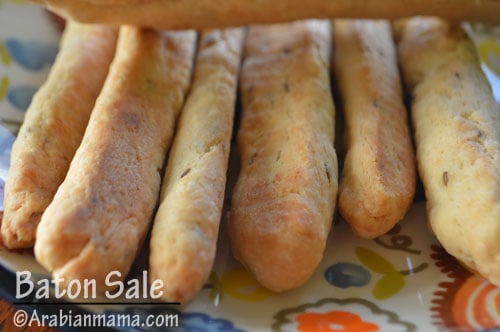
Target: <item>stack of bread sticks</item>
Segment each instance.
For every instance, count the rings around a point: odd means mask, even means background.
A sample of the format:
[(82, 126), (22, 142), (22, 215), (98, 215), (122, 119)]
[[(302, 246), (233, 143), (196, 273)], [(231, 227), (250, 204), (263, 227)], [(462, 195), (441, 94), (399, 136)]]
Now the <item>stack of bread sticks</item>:
[[(474, 20), (498, 23), (499, 2), (491, 0), (427, 1), (362, 1), (260, 1), (260, 8), (253, 2), (234, 0), (214, 4), (210, 1), (130, 0), (120, 5), (111, 0), (47, 0), (39, 1), (67, 19), (58, 55), (47, 79), (32, 100), (12, 150), (10, 169), (5, 188), (4, 212), (1, 224), (2, 244), (11, 249), (34, 247), (35, 259), (50, 272), (67, 280), (96, 279), (99, 291), (107, 290), (105, 279), (110, 272), (119, 271), (124, 279), (143, 246), (148, 246), (150, 280), (163, 280), (163, 301), (186, 303), (195, 298), (208, 278), (214, 263), (218, 239), (229, 242), (234, 257), (265, 287), (278, 293), (304, 285), (321, 262), (336, 210), (356, 235), (370, 240), (384, 234), (404, 218), (414, 200), (417, 183), (421, 179), (425, 192), (429, 227), (446, 250), (471, 269), (500, 287), (500, 108), (483, 73), (474, 46), (459, 21)], [(345, 117), (345, 154), (340, 165), (335, 143), (336, 111)], [(229, 154), (238, 152), (239, 159), (234, 188), (227, 192)], [(226, 219), (223, 208), (226, 192), (230, 203)], [(222, 220), (228, 232), (219, 235)], [(332, 93), (333, 80), (339, 93)]]

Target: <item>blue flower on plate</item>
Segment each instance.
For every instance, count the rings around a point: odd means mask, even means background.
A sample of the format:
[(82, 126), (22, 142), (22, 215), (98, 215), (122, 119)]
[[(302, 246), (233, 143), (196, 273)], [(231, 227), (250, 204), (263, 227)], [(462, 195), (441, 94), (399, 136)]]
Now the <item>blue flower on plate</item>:
[(7, 39), (4, 44), (12, 59), (22, 67), (29, 70), (40, 70), (47, 66), (51, 65), (53, 63), (58, 52), (58, 46), (52, 43), (44, 43), (37, 41), (22, 41), (14, 39)]
[(38, 87), (27, 85), (23, 85), (19, 86), (15, 86), (10, 88), (7, 93), (7, 100), (16, 108), (24, 112), (29, 106), (31, 102), (33, 96), (38, 89)]
[(200, 313), (183, 313), (180, 318), (181, 325), (180, 331), (193, 332), (244, 332), (243, 330), (236, 328), (232, 322), (228, 320), (214, 318), (206, 314)]
[[(140, 317), (136, 322), (141, 322), (138, 324), (128, 326), (114, 326), (114, 329), (124, 332), (146, 331), (150, 332), (157, 331), (164, 331), (205, 332), (245, 332), (243, 330), (236, 328), (232, 322), (228, 320), (215, 318), (203, 313), (188, 313), (182, 312), (168, 305), (156, 305), (151, 307), (145, 306), (126, 307), (121, 310), (114, 309), (105, 311), (105, 315), (111, 318), (110, 316), (119, 316), (125, 314), (134, 319)], [(148, 316), (151, 323), (151, 319), (160, 323), (149, 326), (143, 323), (148, 321)], [(173, 327), (173, 325), (179, 325), (169, 330), (168, 326)]]
[(370, 282), (371, 278), (370, 272), (360, 265), (348, 262), (338, 262), (327, 269), (324, 274), (326, 280), (331, 284), (338, 287), (343, 288), (347, 288), (352, 286), (357, 287), (361, 287), (366, 285)]

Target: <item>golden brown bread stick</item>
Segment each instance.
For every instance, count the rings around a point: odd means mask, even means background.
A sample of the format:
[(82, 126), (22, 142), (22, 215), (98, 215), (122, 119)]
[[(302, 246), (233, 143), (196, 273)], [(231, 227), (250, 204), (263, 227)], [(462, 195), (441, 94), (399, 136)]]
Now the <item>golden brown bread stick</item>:
[(146, 1), (132, 0), (115, 1), (77, 0), (31, 0), (43, 5), (64, 17), (86, 22), (115, 24), (113, 25), (129, 24), (166, 29), (194, 29), (217, 28), (254, 24), (275, 23), (302, 19), (319, 18), (379, 18), (392, 19), (419, 15), (440, 16), (453, 20), (500, 22), (500, 2), (496, 0), (369, 0), (279, 0), (261, 0), (257, 1), (235, 0), (214, 1), (210, 0), (150, 0)]
[(81, 145), (78, 149), (65, 179), (43, 216), (38, 228), (35, 249), (36, 259), (51, 272), (67, 280), (96, 280), (96, 288), (102, 291), (105, 287), (105, 279), (111, 271), (119, 271), (123, 280), (129, 270), (148, 229), (159, 194), (162, 165), (173, 134), (175, 121), (189, 85), (196, 38), (195, 31), (162, 32), (125, 26), (120, 29), (116, 55), (102, 91), (97, 100)]
[(238, 146), (240, 154), (241, 168), (232, 195), (230, 218), (227, 227), (233, 254), (255, 277), (264, 286), (275, 291), (283, 291), (297, 287), (306, 282), (321, 260), (331, 225), (336, 200), (338, 167), (334, 145), (334, 108), (329, 79), (329, 69), (331, 42), (330, 22), (311, 20), (278, 25), (251, 27), (247, 37), (240, 81), (242, 108), (242, 119), (238, 134)]
[(429, 225), (439, 241), (448, 252), (469, 267), (500, 287), (500, 107), (494, 100), (491, 88), (482, 71), (472, 42), (461, 28), (436, 19), (415, 18), (398, 25), (400, 60), (406, 84), (412, 95), (412, 114), (417, 152), (418, 169), (425, 189)]
[(232, 132), (237, 80), (244, 36), (244, 29), (203, 31), (200, 39), (192, 86), (181, 114), (170, 153), (161, 191), (160, 204), (154, 220), (150, 243), (149, 276), (152, 281), (163, 280), (163, 300), (184, 303), (192, 299), (201, 289), (208, 278), (212, 268), (215, 256), (219, 225), (222, 213), (231, 136)]
[(339, 182), (339, 212), (349, 223), (356, 234), (365, 238), (374, 238), (387, 232), (399, 221), (403, 218), (412, 203), (416, 188), (416, 165), (403, 97), (395, 47), (390, 22), (383, 20), (336, 20), (333, 27), (334, 41), (334, 71), (339, 87), (347, 134), (345, 162)]
[(23, 124), (12, 149), (10, 170), (5, 189), (4, 211), (1, 230), (3, 243), (9, 248), (32, 247), (35, 241), (36, 229), (42, 214), (64, 178), (74, 154), (81, 141), (92, 109), (103, 84), (116, 47), (117, 30), (108, 26), (86, 25), (69, 21), (63, 34), (58, 55), (50, 71), (48, 78), (35, 95), (26, 113)]

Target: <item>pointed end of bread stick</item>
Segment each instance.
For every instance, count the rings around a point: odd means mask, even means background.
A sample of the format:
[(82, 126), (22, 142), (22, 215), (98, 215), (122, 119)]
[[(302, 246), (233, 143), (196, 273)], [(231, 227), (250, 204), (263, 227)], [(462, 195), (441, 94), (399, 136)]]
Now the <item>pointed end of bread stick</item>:
[[(15, 213), (4, 214), (2, 218), (2, 228), (1, 232), (3, 245), (10, 249), (20, 249), (33, 247), (35, 240), (36, 229), (41, 218), (43, 212), (34, 211), (27, 216), (20, 216)], [(17, 221), (19, 218), (28, 221), (20, 223)], [(15, 227), (16, 223), (20, 225), (20, 227)]]
[(196, 262), (183, 260), (175, 261), (175, 255), (177, 252), (172, 255), (170, 260), (162, 259), (162, 264), (154, 263), (149, 271), (149, 281), (150, 285), (161, 284), (161, 300), (168, 302), (177, 302), (184, 304), (192, 300), (198, 295), (208, 278), (206, 274), (207, 270), (196, 266)]
[(158, 237), (153, 235), (150, 242), (149, 271), (149, 281), (151, 285), (161, 282), (161, 299), (168, 302), (175, 302), (186, 303), (192, 300), (199, 292), (207, 280), (213, 264), (215, 256), (215, 243), (207, 243), (196, 239), (196, 234), (199, 230), (184, 228), (183, 225), (174, 225), (166, 231), (164, 229)]
[(414, 196), (413, 187), (409, 186), (407, 192), (389, 192), (385, 191), (377, 192), (355, 192), (350, 188), (341, 185), (339, 191), (338, 206), (340, 215), (348, 222), (352, 230), (355, 235), (365, 239), (373, 239), (386, 233), (392, 229), (398, 222), (402, 220), (411, 206)]
[[(316, 269), (322, 258), (326, 243), (328, 227), (316, 227), (325, 224), (320, 215), (312, 209), (309, 203), (299, 195), (293, 193), (264, 206), (250, 208), (246, 206), (237, 206), (231, 210), (231, 215), (227, 227), (234, 257), (245, 266), (261, 285), (274, 292), (282, 292), (296, 288), (304, 284), (309, 279)], [(267, 211), (265, 214), (255, 212), (255, 208)], [(257, 218), (266, 218), (258, 221)]]
[(54, 271), (59, 269), (79, 255), (88, 244), (90, 240), (86, 232), (80, 233), (68, 231), (65, 226), (68, 223), (60, 222), (61, 218), (57, 212), (53, 214), (50, 205), (40, 222), (40, 226), (37, 231), (37, 239), (34, 248), (34, 252), (36, 260), (49, 271)]

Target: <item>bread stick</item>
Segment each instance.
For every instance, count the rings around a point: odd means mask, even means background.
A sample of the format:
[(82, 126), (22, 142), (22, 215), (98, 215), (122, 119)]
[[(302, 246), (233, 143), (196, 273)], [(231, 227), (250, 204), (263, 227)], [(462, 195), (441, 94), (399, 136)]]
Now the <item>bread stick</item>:
[(64, 178), (74, 154), (81, 141), (92, 109), (103, 84), (116, 47), (117, 29), (95, 25), (86, 25), (69, 21), (63, 34), (58, 55), (50, 71), (48, 78), (35, 95), (27, 111), (17, 138), (13, 146), (11, 156), (11, 165), (5, 187), (4, 213), (1, 230), (4, 245), (9, 248), (33, 247), (37, 227), (42, 214), (52, 199), (58, 187)]
[(321, 18), (377, 18), (394, 19), (420, 15), (439, 16), (452, 20), (456, 20), (500, 22), (500, 2), (496, 0), (381, 0), (282, 0), (278, 1), (272, 0), (249, 1), (243, 0), (226, 0), (216, 2), (212, 0), (150, 0), (146, 1), (130, 0), (117, 1), (113, 0), (32, 0), (67, 18), (71, 18), (82, 22), (103, 23), (118, 25), (123, 24), (130, 24), (165, 29), (196, 29), (217, 28), (258, 24), (278, 23), (302, 19)]
[(219, 225), (222, 213), (236, 96), (236, 88), (244, 35), (243, 29), (204, 31), (200, 38), (192, 86), (182, 111), (177, 130), (169, 156), (167, 167), (163, 181), (159, 207), (155, 217), (150, 242), (150, 280), (163, 280), (163, 300), (184, 303), (192, 299), (201, 289), (208, 278), (212, 268), (215, 256)]
[(339, 197), (338, 204), (340, 215), (349, 223), (356, 234), (364, 238), (374, 238), (387, 232), (399, 221), (403, 218), (413, 201), (416, 188), (416, 164), (403, 97), (395, 47), (390, 22), (382, 20), (336, 20), (333, 27), (334, 41), (334, 73), (339, 87), (343, 111), (346, 123), (347, 139), (346, 145), (347, 151), (339, 183)]
[(96, 290), (106, 289), (105, 278), (112, 272), (119, 272), (125, 278), (142, 243), (149, 227), (159, 194), (162, 167), (174, 130), (175, 122), (190, 81), (196, 35), (195, 31), (162, 32), (125, 26), (120, 29), (116, 55), (102, 91), (97, 100), (81, 145), (78, 149), (65, 179), (43, 216), (37, 231), (37, 240), (34, 247), (36, 259), (47, 269), (65, 280), (96, 280)]
[(242, 108), (242, 118), (237, 137), (241, 166), (232, 196), (230, 214), (227, 229), (233, 254), (254, 276), (262, 285), (274, 291), (283, 291), (297, 287), (307, 281), (321, 260), (333, 217), (337, 191), (338, 166), (334, 146), (334, 108), (329, 79), (331, 40), (330, 22), (310, 20), (277, 25), (251, 27), (247, 37), (240, 81)]
[(400, 60), (406, 84), (412, 95), (412, 114), (417, 152), (418, 168), (425, 189), (429, 225), (439, 241), (448, 252), (473, 270), (500, 287), (500, 107), (494, 100), (491, 88), (481, 69), (473, 43), (459, 26), (454, 26), (437, 19), (415, 18), (398, 25)]

